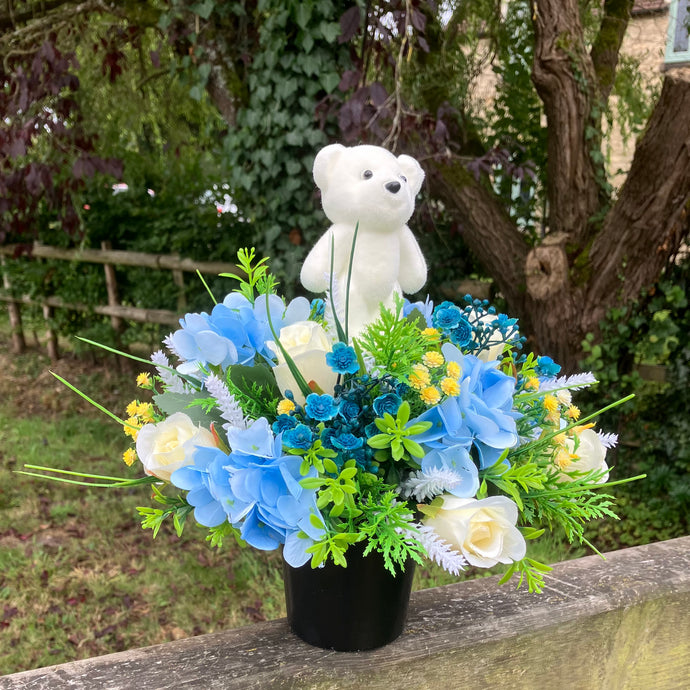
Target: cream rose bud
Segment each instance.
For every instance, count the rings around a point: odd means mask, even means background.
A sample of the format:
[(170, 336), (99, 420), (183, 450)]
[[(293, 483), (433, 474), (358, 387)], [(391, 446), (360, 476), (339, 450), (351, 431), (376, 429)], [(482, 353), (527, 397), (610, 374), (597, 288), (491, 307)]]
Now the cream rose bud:
[(522, 559), (526, 552), (526, 544), (523, 536), (516, 526), (518, 511), (516, 504), (506, 496), (493, 496), (482, 499), (470, 498), (460, 498), (444, 493), (442, 507), (434, 518), (423, 519), (423, 524), (429, 526), (443, 539), (463, 555), (470, 564), (479, 567), (488, 568), (500, 563), (509, 563)]
[(156, 424), (146, 424), (138, 432), (136, 446), (137, 453), (147, 473), (169, 483), (172, 472), (180, 468), (193, 463), (193, 456), (196, 446), (215, 447), (216, 443), (214, 438), (210, 431), (193, 423), (189, 416), (181, 412), (176, 412), (165, 420)]
[[(338, 376), (328, 365), (326, 361), (326, 354), (332, 350), (332, 343), (321, 325), (312, 321), (302, 321), (282, 328), (279, 335), (280, 342), (294, 362), (307, 383), (314, 381), (324, 393), (332, 394)], [(278, 358), (278, 364), (272, 369), (280, 390), (284, 393), (288, 389), (293, 393), (295, 400), (298, 404), (303, 404), (305, 399), (289, 369), (282, 352), (276, 344), (272, 342), (268, 344)]]
[[(592, 429), (584, 429), (578, 433), (579, 441), (576, 449), (574, 439), (566, 438), (566, 446), (571, 454), (576, 456), (567, 467), (561, 468), (567, 472), (588, 472), (594, 470), (607, 472), (601, 478), (598, 483), (603, 483), (607, 481), (609, 476), (607, 463), (605, 462), (606, 450), (600, 439), (598, 434)], [(562, 472), (562, 479), (571, 480), (574, 478)]]

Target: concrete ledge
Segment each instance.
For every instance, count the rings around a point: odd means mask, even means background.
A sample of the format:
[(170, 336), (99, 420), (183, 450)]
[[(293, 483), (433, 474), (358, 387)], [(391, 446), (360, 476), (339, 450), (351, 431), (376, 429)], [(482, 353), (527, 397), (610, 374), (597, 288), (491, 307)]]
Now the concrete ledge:
[(507, 585), (498, 588), (496, 576), (413, 593), (407, 629), (397, 641), (383, 649), (358, 653), (338, 653), (310, 647), (292, 635), (284, 619), (237, 629), (1, 677), (0, 687), (7, 690), (84, 689), (243, 688), (366, 688), (370, 690), (401, 688), (571, 688), (594, 689), (653, 688), (657, 690), (687, 687), (690, 672), (690, 536), (610, 553), (605, 562), (596, 555), (556, 565), (543, 595), (531, 595)]

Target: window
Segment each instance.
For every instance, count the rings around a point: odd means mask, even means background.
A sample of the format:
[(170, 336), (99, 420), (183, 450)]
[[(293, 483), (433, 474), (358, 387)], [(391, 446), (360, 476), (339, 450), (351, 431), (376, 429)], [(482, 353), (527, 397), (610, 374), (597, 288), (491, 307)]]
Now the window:
[(690, 0), (671, 0), (665, 62), (669, 64), (686, 63), (690, 64)]

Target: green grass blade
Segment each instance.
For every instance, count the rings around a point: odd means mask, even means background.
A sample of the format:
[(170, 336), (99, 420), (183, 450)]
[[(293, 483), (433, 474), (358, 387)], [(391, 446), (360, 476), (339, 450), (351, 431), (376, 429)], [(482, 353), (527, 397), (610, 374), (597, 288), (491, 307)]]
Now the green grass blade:
[(94, 400), (56, 373), (51, 371), (50, 373), (64, 385), (95, 407), (121, 425), (126, 426), (130, 428), (137, 429), (138, 427), (129, 423), (122, 419)]
[(349, 315), (349, 305), (350, 287), (352, 272), (354, 255), (359, 226), (359, 220), (356, 224), (353, 235), (346, 284), (345, 309), (345, 327), (344, 331), (345, 337), (345, 341), (346, 345), (348, 341)]
[(330, 264), (329, 287), (329, 298), (334, 321), (339, 340), (347, 344), (347, 337), (337, 314), (333, 297), (334, 262), (334, 240), (333, 235), (331, 235), (330, 252)]
[(275, 342), (283, 355), (287, 365), (297, 384), (305, 398), (313, 392), (306, 381), (293, 360), (280, 341), (278, 336), (272, 323), (269, 306), (269, 294), (267, 291), (266, 296), (266, 311), (268, 323)]
[(201, 281), (209, 295), (214, 305), (217, 305), (217, 301), (214, 296), (203, 276), (201, 272), (197, 269), (196, 272), (199, 279)]
[(169, 371), (175, 375), (189, 383), (197, 389), (201, 389), (201, 382), (197, 379), (191, 376), (178, 372), (174, 367), (159, 365), (154, 365), (150, 359), (144, 359), (130, 353), (124, 352), (95, 341), (80, 336), (76, 336), (78, 340), (88, 344), (110, 352), (150, 366), (154, 366)]

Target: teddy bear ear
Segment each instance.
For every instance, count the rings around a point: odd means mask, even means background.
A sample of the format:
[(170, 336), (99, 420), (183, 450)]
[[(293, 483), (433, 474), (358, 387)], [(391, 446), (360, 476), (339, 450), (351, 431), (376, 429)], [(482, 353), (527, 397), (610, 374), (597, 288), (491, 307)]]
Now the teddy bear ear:
[(407, 155), (400, 155), (397, 159), (403, 173), (406, 177), (414, 196), (420, 191), (425, 175), (423, 170), (417, 160)]
[(330, 175), (337, 160), (345, 150), (344, 146), (340, 144), (333, 144), (326, 146), (319, 151), (315, 158), (313, 168), (313, 177), (317, 187), (323, 191), (328, 185)]

